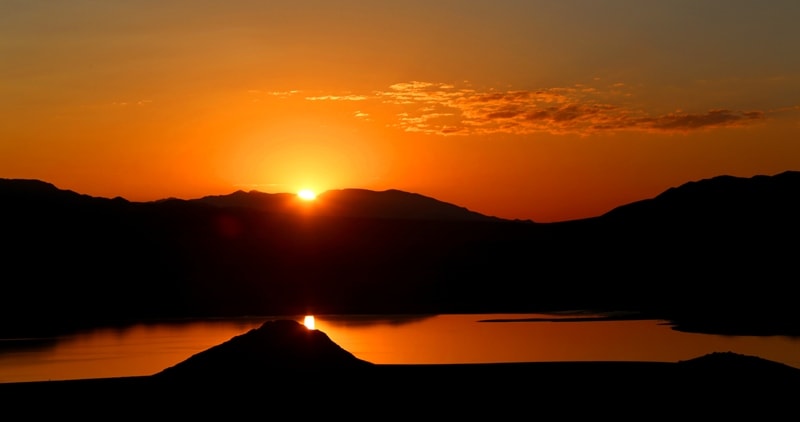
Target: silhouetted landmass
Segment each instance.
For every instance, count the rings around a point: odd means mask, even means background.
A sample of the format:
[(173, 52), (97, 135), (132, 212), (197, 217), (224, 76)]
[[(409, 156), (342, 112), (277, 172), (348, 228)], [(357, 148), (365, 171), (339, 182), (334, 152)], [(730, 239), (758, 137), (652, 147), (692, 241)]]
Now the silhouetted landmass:
[(299, 212), (313, 212), (314, 216), (404, 220), (497, 221), (505, 221), (499, 218), (488, 216), (451, 204), (421, 195), (397, 190), (375, 191), (360, 189), (341, 189), (327, 191), (318, 196), (313, 203), (298, 200), (297, 195), (284, 193), (271, 194), (255, 191), (245, 192), (240, 190), (229, 195), (209, 196), (189, 201), (228, 208), (233, 207), (259, 210), (273, 214), (295, 214)]
[(674, 321), (678, 329), (737, 334), (800, 334), (794, 291), (799, 280), (800, 232), (800, 172), (790, 171), (775, 175), (744, 178), (721, 176), (672, 188), (654, 198), (625, 205), (598, 217), (555, 223), (498, 219), (416, 194), (397, 191), (376, 192), (354, 189), (327, 192), (313, 203), (302, 203), (294, 195), (242, 192), (193, 200), (170, 199), (148, 202), (90, 197), (34, 180), (0, 179), (0, 217), (3, 235), (1, 333), (19, 335), (153, 319), (256, 315), (529, 312), (583, 309), (637, 312)]
[(276, 371), (286, 370), (305, 371), (358, 370), (372, 366), (372, 363), (357, 358), (332, 341), (323, 331), (311, 330), (293, 320), (275, 320), (266, 322), (259, 327), (192, 356), (188, 359), (164, 370), (154, 376), (172, 382), (202, 382), (210, 380), (217, 382), (226, 380), (241, 381), (270, 377)]
[[(270, 377), (279, 371), (296, 371), (300, 373), (322, 373), (329, 374), (333, 371), (341, 371), (349, 377), (379, 371), (401, 371), (410, 368), (428, 367), (475, 368), (480, 367), (497, 368), (497, 364), (407, 365), (377, 365), (357, 358), (334, 342), (321, 330), (310, 330), (295, 320), (277, 319), (264, 322), (261, 326), (196, 354), (181, 362), (152, 375), (160, 381), (175, 383), (205, 383), (247, 382)], [(750, 383), (766, 380), (782, 380), (795, 383), (800, 388), (800, 370), (784, 364), (756, 357), (727, 352), (716, 352), (668, 366), (675, 372), (692, 371), (694, 375), (703, 374), (708, 382), (715, 383), (724, 379), (730, 381), (740, 378)]]
[(796, 392), (800, 382), (800, 369), (755, 357), (726, 352), (710, 354), (682, 362), (560, 362), (424, 365), (378, 365), (356, 359), (319, 331), (311, 331), (292, 320), (275, 320), (204, 351), (158, 373), (140, 377), (0, 384), (0, 395), (9, 414), (69, 416), (106, 418), (120, 415), (148, 417), (206, 418), (220, 411), (227, 418), (278, 417), (367, 419), (480, 417), (490, 419), (507, 419), (529, 415), (570, 418), (577, 416), (653, 419), (690, 415), (719, 418), (725, 415), (741, 417), (746, 410), (761, 419), (783, 418), (796, 407)]

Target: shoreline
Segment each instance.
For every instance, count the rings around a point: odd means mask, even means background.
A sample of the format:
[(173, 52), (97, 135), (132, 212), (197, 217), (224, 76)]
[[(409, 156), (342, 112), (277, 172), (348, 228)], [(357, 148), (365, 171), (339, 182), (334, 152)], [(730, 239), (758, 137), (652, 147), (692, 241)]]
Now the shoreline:
[[(166, 414), (207, 419), (210, 410), (251, 418), (255, 414), (289, 417), (316, 415), (375, 420), (386, 416), (412, 418), (436, 416), (442, 418), (486, 416), (491, 420), (517, 418), (521, 415), (569, 416), (580, 412), (595, 417), (607, 412), (613, 417), (627, 412), (641, 420), (641, 412), (680, 412), (713, 411), (713, 417), (731, 409), (736, 416), (745, 406), (758, 411), (760, 416), (775, 409), (794, 409), (800, 382), (800, 369), (757, 357), (719, 351), (680, 362), (587, 361), (448, 364), (376, 364), (359, 359), (335, 343), (322, 331), (308, 329), (295, 320), (275, 320), (194, 355), (175, 365), (148, 376), (12, 383), (0, 384), (0, 397), (8, 412), (53, 412), (55, 416), (107, 417), (121, 412), (149, 417)], [(40, 409), (31, 402), (47, 404)]]
[[(683, 359), (690, 359), (705, 353), (720, 352), (725, 350), (746, 353), (744, 348), (728, 347), (714, 347), (696, 351), (692, 354), (685, 353), (678, 356), (664, 356), (663, 352), (650, 356), (629, 355), (621, 356), (575, 356), (565, 361), (558, 360), (559, 356), (546, 356), (546, 359), (533, 361), (515, 360), (513, 355), (509, 360), (499, 358), (482, 361), (478, 359), (465, 360), (461, 362), (426, 362), (420, 359), (413, 359), (409, 362), (390, 363), (380, 362), (379, 366), (409, 368), (413, 366), (432, 367), (446, 365), (454, 367), (482, 366), (488, 364), (494, 364), (506, 366), (511, 364), (534, 365), (549, 363), (559, 363), (560, 365), (593, 363), (599, 360), (609, 360), (613, 363), (633, 363), (637, 364), (650, 363), (676, 363)], [(659, 325), (668, 326), (670, 331), (687, 332), (675, 328), (675, 323), (661, 318), (649, 317), (641, 314), (629, 312), (578, 311), (562, 311), (560, 312), (543, 312), (536, 317), (525, 317), (529, 314), (503, 314), (493, 315), (475, 321), (489, 325), (496, 323), (531, 323), (542, 322), (561, 323), (595, 321), (624, 321), (628, 320), (641, 321), (660, 321)], [(13, 377), (13, 366), (7, 374), (0, 373), (0, 385), (24, 383), (73, 381), (112, 378), (135, 378), (146, 377), (164, 369), (165, 364), (152, 364), (162, 361), (155, 357), (143, 356), (151, 362), (150, 366), (145, 371), (101, 371), (73, 373), (60, 372), (61, 378), (48, 379), (58, 371), (48, 373), (43, 377), (28, 377)], [(755, 355), (764, 359), (771, 359), (778, 363), (800, 370), (795, 360), (790, 360), (785, 356), (768, 356), (756, 353)], [(368, 355), (361, 358), (372, 361)], [(404, 316), (412, 315), (418, 317), (413, 314), (398, 314)], [(291, 318), (298, 323), (300, 318)], [(102, 364), (113, 367), (110, 363)], [(275, 321), (275, 319), (268, 319), (265, 321)], [(259, 320), (269, 317), (258, 317)], [(38, 339), (44, 341), (49, 339)]]
[[(402, 376), (406, 374), (423, 375), (456, 373), (509, 374), (515, 372), (552, 376), (564, 373), (578, 377), (595, 375), (607, 372), (623, 377), (645, 377), (666, 375), (687, 376), (723, 376), (726, 372), (734, 376), (738, 371), (761, 377), (800, 381), (800, 369), (786, 364), (758, 357), (731, 352), (713, 352), (696, 358), (674, 362), (650, 361), (562, 361), (428, 364), (375, 364), (365, 361), (366, 366), (357, 368), (344, 367), (314, 368), (291, 367), (283, 369), (273, 366), (274, 376), (289, 377), (299, 374), (310, 376), (348, 373), (355, 376), (376, 375)], [(60, 387), (114, 385), (156, 384), (165, 382), (163, 375), (170, 367), (150, 375), (6, 382), (0, 382), (0, 392), (17, 388), (27, 388), (34, 389), (45, 386)], [(222, 375), (208, 376), (201, 372), (192, 378), (193, 382), (205, 379), (212, 381), (251, 381), (260, 373), (256, 370), (252, 376), (226, 376)], [(174, 381), (167, 379), (169, 384)]]
[(772, 362), (740, 355), (718, 356), (716, 363), (707, 356), (677, 363), (661, 362), (546, 362), (478, 364), (376, 365), (364, 369), (280, 370), (264, 375), (224, 377), (195, 377), (189, 380), (164, 380), (154, 375), (149, 376), (13, 383), (0, 384), (0, 397), (8, 412), (17, 407), (31, 411), (30, 401), (48, 403), (48, 410), (59, 416), (71, 414), (105, 419), (109, 412), (147, 415), (206, 416), (208, 411), (220, 411), (228, 415), (250, 416), (257, 412), (275, 416), (286, 414), (272, 412), (301, 412), (292, 416), (337, 416), (368, 420), (381, 419), (382, 415), (461, 417), (481, 415), (507, 419), (544, 412), (566, 412), (563, 416), (578, 414), (620, 416), (627, 414), (638, 419), (645, 415), (675, 412), (675, 416), (705, 412), (714, 416), (752, 410), (762, 417), (774, 413), (777, 417), (796, 407), (796, 394), (800, 387), (800, 370)]

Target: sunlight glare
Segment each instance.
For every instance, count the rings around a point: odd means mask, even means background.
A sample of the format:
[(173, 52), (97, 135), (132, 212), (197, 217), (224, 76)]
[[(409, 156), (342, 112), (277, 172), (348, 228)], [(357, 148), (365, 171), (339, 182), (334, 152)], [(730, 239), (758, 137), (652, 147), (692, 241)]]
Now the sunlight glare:
[(313, 315), (305, 315), (304, 320), (303, 324), (307, 327), (306, 328), (310, 330), (314, 330), (315, 328), (315, 319)]
[(316, 197), (316, 193), (309, 189), (301, 189), (297, 194), (297, 196), (301, 199), (308, 201), (314, 200)]

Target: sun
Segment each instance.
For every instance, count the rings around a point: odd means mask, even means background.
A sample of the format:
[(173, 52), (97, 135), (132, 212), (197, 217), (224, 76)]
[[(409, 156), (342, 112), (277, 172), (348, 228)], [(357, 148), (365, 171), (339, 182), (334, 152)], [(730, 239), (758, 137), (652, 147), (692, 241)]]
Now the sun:
[(304, 321), (303, 323), (306, 327), (307, 329), (311, 330), (315, 330), (315, 319), (313, 315), (307, 315), (304, 317)]
[(310, 201), (315, 200), (317, 196), (316, 193), (309, 189), (300, 189), (302, 190), (298, 191), (297, 196), (301, 199), (306, 201)]

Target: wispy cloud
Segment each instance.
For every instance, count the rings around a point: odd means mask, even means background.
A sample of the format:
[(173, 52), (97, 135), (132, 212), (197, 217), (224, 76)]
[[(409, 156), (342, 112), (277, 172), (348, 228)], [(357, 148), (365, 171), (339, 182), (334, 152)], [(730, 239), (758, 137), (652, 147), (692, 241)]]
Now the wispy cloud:
[(599, 132), (636, 131), (667, 133), (684, 133), (701, 130), (749, 125), (765, 119), (767, 112), (755, 110), (742, 111), (730, 109), (715, 109), (699, 112), (676, 111), (668, 114), (650, 114), (629, 104), (630, 93), (623, 83), (615, 83), (603, 88), (580, 85), (533, 90), (478, 90), (467, 85), (460, 87), (450, 84), (415, 81), (393, 84), (388, 89), (365, 94), (329, 95), (307, 96), (306, 101), (364, 101), (356, 115), (360, 117), (373, 114), (368, 106), (371, 101), (397, 107), (394, 119), (389, 125), (404, 131), (442, 135), (490, 134), (494, 133), (521, 134), (541, 133), (586, 135)]
[(368, 97), (363, 95), (324, 95), (320, 96), (311, 96), (305, 97), (306, 100), (315, 101), (323, 101), (327, 100), (338, 101), (363, 101), (368, 99)]
[[(266, 93), (266, 95), (284, 98), (289, 97), (300, 92), (301, 91), (295, 90), (291, 90), (289, 91), (271, 91)], [(261, 91), (257, 90), (250, 90), (251, 93), (261, 93)]]
[(639, 119), (632, 122), (634, 124), (650, 130), (685, 131), (713, 127), (738, 126), (747, 124), (753, 121), (765, 119), (765, 113), (761, 111), (740, 112), (724, 109), (719, 110), (711, 110), (703, 114), (675, 113), (654, 117), (648, 117)]

